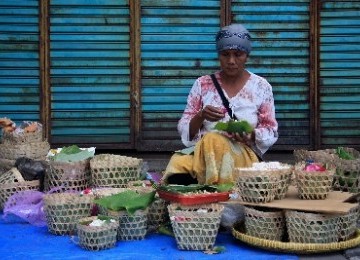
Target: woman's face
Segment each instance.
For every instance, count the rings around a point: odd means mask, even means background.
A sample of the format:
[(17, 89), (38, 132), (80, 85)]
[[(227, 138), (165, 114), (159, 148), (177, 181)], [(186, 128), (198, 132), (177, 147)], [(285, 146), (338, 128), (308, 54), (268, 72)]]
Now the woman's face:
[(238, 76), (244, 69), (245, 68), (245, 64), (247, 60), (248, 56), (246, 52), (241, 51), (237, 50), (224, 50), (219, 53), (219, 59), (221, 68), (223, 72), (226, 75), (230, 77)]

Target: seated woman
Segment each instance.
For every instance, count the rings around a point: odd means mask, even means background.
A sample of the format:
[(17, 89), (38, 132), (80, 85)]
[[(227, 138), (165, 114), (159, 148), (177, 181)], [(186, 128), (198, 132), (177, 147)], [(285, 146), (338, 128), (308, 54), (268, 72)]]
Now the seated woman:
[[(241, 24), (234, 24), (223, 28), (216, 34), (216, 47), (221, 69), (212, 75), (206, 75), (198, 78), (193, 85), (188, 96), (186, 107), (181, 118), (178, 123), (178, 128), (183, 144), (188, 148), (175, 153), (170, 159), (162, 179), (163, 183), (190, 184), (188, 183), (211, 184), (229, 183), (234, 182), (233, 169), (239, 167), (250, 167), (253, 162), (258, 162), (264, 154), (278, 139), (278, 124), (275, 117), (275, 110), (272, 86), (263, 78), (244, 68), (251, 50), (250, 34)], [(227, 122), (231, 119), (245, 120), (255, 129), (250, 133), (231, 133), (220, 131), (214, 129), (217, 122)]]

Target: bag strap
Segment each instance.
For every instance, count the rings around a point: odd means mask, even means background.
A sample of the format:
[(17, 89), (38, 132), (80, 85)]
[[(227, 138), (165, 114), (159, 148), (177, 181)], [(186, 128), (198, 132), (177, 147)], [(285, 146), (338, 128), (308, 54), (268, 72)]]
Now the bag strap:
[(215, 86), (222, 100), (223, 104), (225, 107), (231, 119), (237, 120), (237, 118), (230, 107), (229, 106), (229, 102), (225, 96), (220, 85), (219, 84), (214, 74), (212, 74), (210, 75)]

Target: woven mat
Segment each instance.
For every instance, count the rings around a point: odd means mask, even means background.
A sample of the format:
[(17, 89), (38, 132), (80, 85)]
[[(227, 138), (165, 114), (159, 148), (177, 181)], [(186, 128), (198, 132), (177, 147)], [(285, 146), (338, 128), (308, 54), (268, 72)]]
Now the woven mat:
[(310, 243), (304, 244), (306, 243), (279, 242), (281, 241), (268, 240), (255, 237), (245, 234), (243, 228), (241, 224), (237, 223), (232, 229), (232, 235), (237, 239), (247, 244), (260, 248), (273, 251), (290, 253), (305, 254), (312, 254), (339, 251), (355, 247), (360, 245), (360, 229), (356, 231), (355, 237), (346, 241), (330, 243), (324, 243), (320, 244)]

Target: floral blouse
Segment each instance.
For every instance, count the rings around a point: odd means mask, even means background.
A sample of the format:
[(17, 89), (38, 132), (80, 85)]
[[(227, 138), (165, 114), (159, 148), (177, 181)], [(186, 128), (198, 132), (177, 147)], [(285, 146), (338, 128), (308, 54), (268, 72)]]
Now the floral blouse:
[[(278, 140), (278, 124), (275, 117), (275, 111), (274, 100), (272, 90), (272, 86), (263, 78), (249, 71), (250, 77), (243, 88), (233, 97), (229, 98), (226, 92), (223, 91), (225, 96), (229, 101), (229, 105), (238, 120), (246, 120), (255, 128), (255, 143), (253, 148), (256, 153), (262, 155)], [(205, 120), (202, 127), (197, 135), (191, 140), (189, 140), (189, 125), (192, 118), (203, 108), (207, 105), (210, 105), (222, 108), (225, 111), (221, 98), (209, 75), (205, 75), (197, 79), (194, 83), (189, 93), (186, 107), (181, 118), (178, 123), (178, 131), (181, 136), (182, 143), (188, 147), (195, 145), (206, 132), (213, 131), (216, 123)], [(231, 119), (227, 112), (225, 116), (221, 121), (226, 122)], [(215, 75), (221, 85), (220, 71), (216, 71)]]

